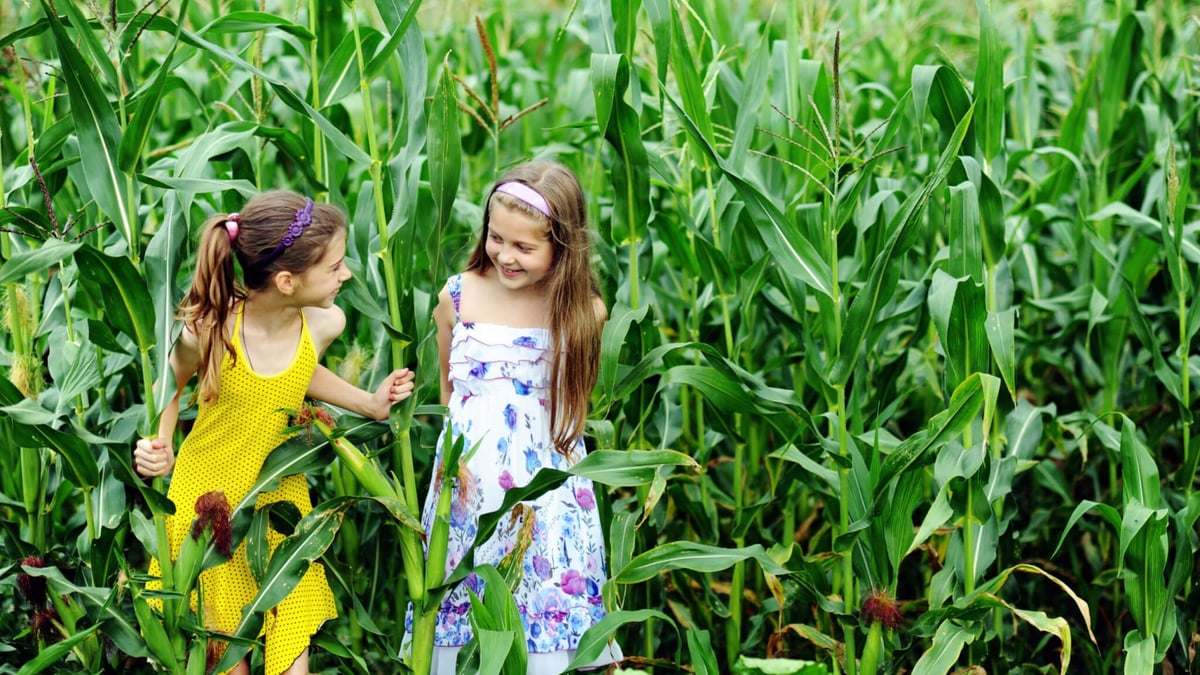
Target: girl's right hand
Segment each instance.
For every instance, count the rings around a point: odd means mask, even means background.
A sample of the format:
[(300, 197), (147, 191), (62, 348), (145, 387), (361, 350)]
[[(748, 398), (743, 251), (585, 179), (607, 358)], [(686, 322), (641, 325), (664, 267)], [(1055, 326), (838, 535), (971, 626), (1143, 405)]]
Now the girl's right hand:
[(138, 440), (134, 453), (134, 462), (136, 470), (142, 477), (156, 477), (168, 475), (173, 469), (175, 462), (175, 458), (173, 450), (167, 442), (161, 438), (152, 440), (144, 438)]

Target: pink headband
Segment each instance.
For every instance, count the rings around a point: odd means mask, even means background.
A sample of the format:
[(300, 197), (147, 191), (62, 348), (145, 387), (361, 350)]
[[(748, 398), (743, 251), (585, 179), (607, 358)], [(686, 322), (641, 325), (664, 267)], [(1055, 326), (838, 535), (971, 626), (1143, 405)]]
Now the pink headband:
[(227, 231), (230, 241), (232, 242), (236, 241), (239, 233), (239, 224), (240, 218), (239, 214), (235, 212), (227, 216), (224, 222), (224, 226)]
[(494, 192), (501, 192), (516, 198), (536, 209), (548, 218), (551, 218), (550, 208), (545, 198), (535, 190), (526, 184), (516, 181), (510, 181), (501, 184), (495, 188)]

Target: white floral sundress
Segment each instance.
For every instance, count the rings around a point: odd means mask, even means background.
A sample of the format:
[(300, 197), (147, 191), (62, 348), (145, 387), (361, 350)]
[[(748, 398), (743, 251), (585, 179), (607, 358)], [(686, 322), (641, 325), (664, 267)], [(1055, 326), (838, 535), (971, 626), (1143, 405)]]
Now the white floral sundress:
[[(453, 493), (446, 575), (457, 566), (476, 537), (478, 515), (499, 509), (507, 489), (528, 484), (541, 467), (565, 469), (586, 454), (582, 437), (576, 440), (571, 460), (555, 450), (549, 426), (548, 393), (549, 363), (546, 357), (550, 331), (540, 328), (517, 328), (494, 324), (461, 321), (458, 315), (461, 295), (461, 274), (448, 279), (447, 287), (454, 304), (456, 321), (450, 344), (449, 373), (452, 389), (449, 405), (449, 424), (454, 433), (465, 437), (466, 453), (478, 442), (473, 454), (464, 455), (463, 467)], [(606, 581), (606, 560), (601, 523), (591, 480), (571, 476), (562, 486), (529, 503), (535, 515), (531, 541), (523, 559), (523, 578), (514, 595), (524, 626), (532, 673), (537, 654), (575, 650), (583, 633), (606, 615), (600, 592)], [(482, 589), (482, 581), (472, 575), (443, 599), (437, 618), (435, 646), (460, 647), (471, 639), (468, 586), (477, 595)], [(506, 516), (490, 539), (475, 551), (475, 564), (496, 564), (514, 548), (522, 527), (510, 527)], [(443, 458), (443, 438), (438, 443), (433, 481), (421, 518), (428, 533), (432, 525)]]

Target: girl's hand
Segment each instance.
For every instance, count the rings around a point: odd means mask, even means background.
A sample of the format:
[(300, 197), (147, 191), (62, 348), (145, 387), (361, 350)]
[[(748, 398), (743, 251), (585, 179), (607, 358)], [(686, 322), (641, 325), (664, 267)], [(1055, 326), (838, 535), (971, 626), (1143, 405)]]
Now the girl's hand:
[(175, 462), (175, 458), (172, 447), (161, 438), (152, 440), (143, 438), (138, 440), (134, 453), (134, 464), (137, 471), (142, 477), (156, 477), (168, 475), (173, 469)]
[(387, 375), (372, 396), (370, 416), (377, 420), (387, 420), (391, 406), (410, 397), (414, 390), (414, 382), (415, 374), (408, 368), (396, 370)]

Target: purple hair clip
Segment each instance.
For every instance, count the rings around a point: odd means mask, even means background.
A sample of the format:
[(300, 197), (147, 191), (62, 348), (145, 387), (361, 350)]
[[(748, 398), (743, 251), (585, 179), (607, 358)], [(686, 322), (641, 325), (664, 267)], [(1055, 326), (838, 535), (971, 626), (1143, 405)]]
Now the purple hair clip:
[(534, 208), (548, 218), (551, 218), (550, 208), (545, 197), (528, 185), (517, 181), (508, 181), (497, 186), (494, 191), (503, 193), (512, 196)]
[(314, 203), (311, 198), (306, 198), (304, 207), (297, 211), (295, 217), (277, 246), (259, 262), (259, 266), (265, 266), (277, 258), (298, 239), (312, 222), (312, 214)]

